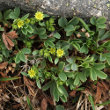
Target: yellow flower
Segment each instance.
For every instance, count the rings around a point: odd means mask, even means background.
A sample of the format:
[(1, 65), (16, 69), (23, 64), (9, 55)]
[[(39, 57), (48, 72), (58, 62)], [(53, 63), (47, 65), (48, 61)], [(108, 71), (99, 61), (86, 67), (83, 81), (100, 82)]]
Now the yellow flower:
[(55, 54), (56, 49), (54, 48), (50, 48), (50, 51), (48, 51), (52, 54)]
[(44, 57), (46, 57), (46, 58), (50, 56), (50, 54), (48, 50), (44, 50)]
[(30, 23), (30, 19), (27, 18), (25, 21), (26, 24)]
[(35, 13), (35, 18), (40, 21), (41, 19), (42, 21), (44, 17), (43, 13), (38, 11), (38, 12)]
[(62, 57), (64, 54), (64, 50), (62, 49), (58, 49), (56, 53), (57, 53), (57, 57)]
[(32, 68), (28, 71), (28, 73), (30, 77), (30, 78), (34, 78), (36, 75), (35, 69), (34, 71)]
[(23, 27), (24, 23), (24, 21), (23, 20), (19, 20), (17, 23), (18, 28), (19, 28)]

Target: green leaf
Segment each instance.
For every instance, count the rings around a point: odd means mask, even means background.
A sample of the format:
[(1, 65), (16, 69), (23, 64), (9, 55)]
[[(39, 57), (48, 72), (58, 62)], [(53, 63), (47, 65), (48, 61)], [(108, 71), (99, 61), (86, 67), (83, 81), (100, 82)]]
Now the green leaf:
[(38, 50), (34, 50), (32, 53), (33, 56), (34, 54), (34, 56), (38, 54), (40, 52)]
[(72, 25), (68, 25), (63, 29), (67, 32), (70, 32), (74, 30), (74, 26)]
[(51, 55), (50, 57), (49, 55), (48, 59), (52, 64), (53, 62)]
[(59, 92), (63, 95), (66, 95), (64, 96), (68, 97), (68, 94), (65, 88), (61, 85), (57, 87)]
[(75, 42), (72, 43), (74, 44), (72, 44), (75, 49), (80, 50), (80, 46), (79, 43)]
[(21, 20), (25, 20), (29, 17), (29, 13), (25, 15), (21, 18)]
[(46, 29), (44, 28), (37, 28), (37, 34), (40, 35), (44, 35), (46, 33)]
[(79, 20), (87, 31), (90, 32), (91, 32), (89, 28), (89, 27), (82, 18), (78, 18)]
[(79, 85), (80, 81), (80, 80), (78, 75), (77, 74), (74, 81), (74, 85)]
[(45, 84), (42, 88), (43, 92), (44, 91), (48, 90), (51, 86), (53, 82), (54, 81), (49, 81), (49, 82)]
[(21, 77), (10, 77), (8, 78), (0, 78), (0, 81), (5, 81), (16, 80), (20, 78)]
[(66, 36), (71, 36), (73, 33), (73, 31), (67, 31), (66, 34)]
[(47, 48), (48, 46), (51, 47), (55, 47), (54, 43), (52, 41), (48, 40), (47, 39), (44, 43), (44, 44)]
[(39, 22), (41, 21), (38, 22), (41, 27), (45, 26), (44, 27), (46, 26), (45, 23), (46, 22)]
[(65, 110), (63, 106), (61, 105), (57, 105), (56, 108), (56, 110)]
[(102, 105), (104, 106), (110, 104), (110, 100), (107, 101), (100, 104), (96, 104), (99, 106), (103, 106)]
[(15, 61), (16, 63), (20, 63), (20, 54), (19, 52), (16, 56)]
[(87, 79), (86, 74), (82, 72), (82, 73), (77, 74), (79, 75), (79, 79), (83, 82), (85, 82)]
[(96, 25), (96, 17), (92, 17), (90, 20), (90, 22), (92, 25)]
[(23, 28), (21, 30), (24, 35), (27, 35), (27, 29)]
[(2, 13), (0, 10), (0, 22), (3, 18)]
[(64, 103), (67, 102), (67, 97), (64, 95), (63, 95), (59, 97), (61, 98), (61, 99)]
[(10, 16), (11, 19), (17, 19), (19, 17), (20, 13), (20, 9), (16, 7), (13, 12), (11, 12), (9, 16)]
[(58, 21), (59, 26), (63, 28), (67, 25), (67, 21), (68, 22), (66, 18), (61, 17)]
[(71, 70), (71, 64), (67, 64), (64, 68), (64, 71), (67, 72)]
[(71, 64), (73, 64), (75, 61), (76, 60), (72, 57), (68, 57), (70, 58), (66, 58), (66, 61)]
[(106, 79), (107, 78), (107, 74), (106, 74), (103, 72), (99, 70), (95, 69), (95, 71), (98, 77), (102, 79)]
[(106, 23), (106, 18), (104, 17), (99, 17), (96, 22), (98, 23), (96, 24), (102, 24)]
[(90, 71), (90, 76), (91, 80), (94, 80), (92, 81), (97, 80), (97, 74), (95, 70), (93, 69), (95, 68), (91, 68)]
[(30, 54), (31, 53), (31, 49), (27, 48), (24, 48), (21, 50), (23, 54)]
[(74, 26), (78, 24), (79, 23), (79, 19), (76, 17), (75, 17), (71, 19), (68, 23), (69, 26), (70, 24)]
[(80, 49), (80, 53), (84, 53), (87, 54), (88, 52), (88, 47), (84, 44)]
[(48, 37), (48, 35), (46, 34), (42, 34), (44, 35), (39, 35), (40, 39), (47, 39)]
[(54, 63), (57, 64), (59, 60), (59, 58), (55, 58)]
[(10, 14), (12, 11), (10, 8), (8, 11), (7, 9), (4, 13), (4, 19), (6, 20), (10, 19)]
[(59, 73), (59, 77), (62, 81), (66, 81), (67, 79), (67, 77), (65, 73), (64, 72), (60, 72), (62, 73)]
[(101, 37), (99, 40), (104, 40), (108, 38), (110, 38), (110, 31), (108, 31), (102, 36)]
[(34, 32), (34, 28), (33, 30), (32, 26), (28, 25), (28, 27), (26, 28), (28, 32), (32, 34)]
[(102, 37), (103, 37), (105, 33), (105, 29), (99, 29), (98, 34), (99, 41), (101, 38)]
[(55, 32), (53, 36), (58, 39), (62, 38), (61, 37), (61, 36), (57, 31), (56, 34)]
[(65, 72), (67, 77), (70, 78), (74, 78), (75, 76), (74, 72)]
[(54, 89), (53, 92), (53, 94), (54, 100), (58, 102), (59, 100), (59, 94), (58, 90), (56, 86), (51, 87)]
[(38, 88), (42, 89), (41, 88), (41, 85), (40, 80), (36, 80), (36, 81)]
[(105, 55), (101, 53), (100, 56), (100, 61), (105, 61), (106, 60), (106, 56), (103, 56)]
[(26, 62), (26, 59), (24, 54), (23, 53), (22, 51), (19, 56), (20, 60), (24, 62)]
[(106, 53), (104, 54), (100, 54), (100, 61), (105, 61), (105, 59), (110, 66), (110, 53)]
[(27, 76), (29, 75), (25, 72), (21, 72), (21, 73), (23, 76)]
[(99, 70), (101, 70), (105, 68), (105, 64), (103, 63), (96, 63), (94, 64), (94, 68), (95, 68)]
[(58, 68), (61, 72), (64, 68), (65, 62), (61, 62), (63, 61), (59, 62), (58, 67)]
[(4, 28), (0, 27), (0, 31), (4, 31)]
[(109, 65), (110, 65), (110, 57), (106, 57), (106, 59)]
[(105, 29), (106, 28), (106, 24), (97, 24), (97, 27), (101, 29)]
[(76, 71), (78, 70), (78, 67), (76, 63), (73, 63), (71, 66), (71, 70)]
[(93, 98), (90, 94), (88, 97), (89, 101), (91, 104), (93, 110), (95, 110), (95, 107)]
[(33, 108), (30, 101), (29, 97), (27, 95), (27, 103), (29, 107), (29, 110), (33, 110)]

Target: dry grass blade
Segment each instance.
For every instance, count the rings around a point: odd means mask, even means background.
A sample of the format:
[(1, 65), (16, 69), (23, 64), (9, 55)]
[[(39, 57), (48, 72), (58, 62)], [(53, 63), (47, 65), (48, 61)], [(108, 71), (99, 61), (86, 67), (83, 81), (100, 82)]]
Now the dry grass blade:
[(83, 94), (81, 94), (78, 101), (76, 108), (76, 110), (78, 110), (80, 108), (82, 99)]

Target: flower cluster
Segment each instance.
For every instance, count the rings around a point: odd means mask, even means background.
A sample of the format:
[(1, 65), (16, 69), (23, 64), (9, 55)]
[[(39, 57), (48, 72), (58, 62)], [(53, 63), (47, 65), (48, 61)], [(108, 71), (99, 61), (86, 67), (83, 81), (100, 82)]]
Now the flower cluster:
[(54, 55), (55, 55), (56, 49), (54, 48), (50, 48), (49, 52)]
[(55, 19), (54, 18), (50, 18), (50, 19), (45, 22), (47, 23), (45, 23), (48, 30), (49, 31), (53, 31), (51, 32), (55, 31), (54, 25)]
[(44, 16), (44, 14), (43, 13), (38, 11), (38, 12), (35, 13), (35, 17), (33, 17), (29, 19), (28, 17), (24, 19), (20, 18), (22, 19), (19, 18), (14, 20), (13, 24), (12, 25), (13, 29), (18, 29), (22, 28), (26, 25), (31, 24), (32, 25), (39, 21), (43, 20)]
[(52, 48), (48, 49), (41, 49), (39, 53), (42, 57), (44, 54), (44, 57), (49, 57), (51, 55), (49, 54), (55, 55), (55, 53), (58, 58), (59, 58), (63, 57), (65, 53), (64, 54), (64, 50), (60, 48), (56, 50), (56, 48)]

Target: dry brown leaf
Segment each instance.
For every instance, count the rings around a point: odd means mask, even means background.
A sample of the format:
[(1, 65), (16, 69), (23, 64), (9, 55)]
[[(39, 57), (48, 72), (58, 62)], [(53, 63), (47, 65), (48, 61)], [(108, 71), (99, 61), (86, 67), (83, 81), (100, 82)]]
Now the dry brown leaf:
[(11, 50), (11, 47), (9, 46), (7, 41), (6, 40), (6, 36), (4, 32), (2, 35), (2, 38), (5, 45), (8, 50)]
[(9, 50), (13, 49), (11, 48), (14, 47), (14, 44), (11, 39), (19, 38), (18, 37), (18, 36), (16, 32), (17, 31), (10, 31), (12, 32), (5, 33), (5, 31), (2, 35), (2, 38), (5, 45), (8, 50)]
[(28, 38), (33, 39), (37, 37), (37, 35), (34, 35)]
[(41, 110), (47, 110), (47, 102), (46, 98), (43, 98), (42, 102), (41, 100)]
[(30, 80), (24, 76), (23, 75), (24, 82), (26, 85), (35, 86), (35, 82), (34, 82)]
[(0, 72), (0, 74), (1, 76), (6, 78), (7, 77), (7, 73)]
[(14, 43), (9, 39), (5, 33), (3, 33), (2, 36), (3, 41), (5, 45), (8, 50), (11, 50), (14, 45)]
[[(31, 81), (27, 78), (24, 76), (23, 79), (24, 77), (24, 82), (28, 89), (29, 93), (31, 96), (35, 96), (36, 94), (35, 90), (33, 86), (34, 86), (34, 82), (33, 84), (32, 81)], [(31, 82), (31, 83), (30, 84), (30, 82)]]
[(8, 64), (8, 62), (4, 62), (0, 64), (0, 69), (4, 69)]
[(72, 92), (71, 91), (69, 95), (73, 97), (75, 96), (76, 92), (74, 89)]
[(99, 83), (97, 83), (97, 91), (95, 97), (95, 104), (99, 102), (101, 98), (102, 90), (99, 85)]
[(13, 46), (14, 48), (14, 43), (6, 36), (6, 40), (12, 48)]
[(108, 91), (109, 89), (109, 85), (108, 85), (104, 82), (103, 81), (101, 82), (104, 88)]
[(17, 31), (12, 31), (5, 34), (12, 39), (18, 38), (18, 36), (16, 32)]

